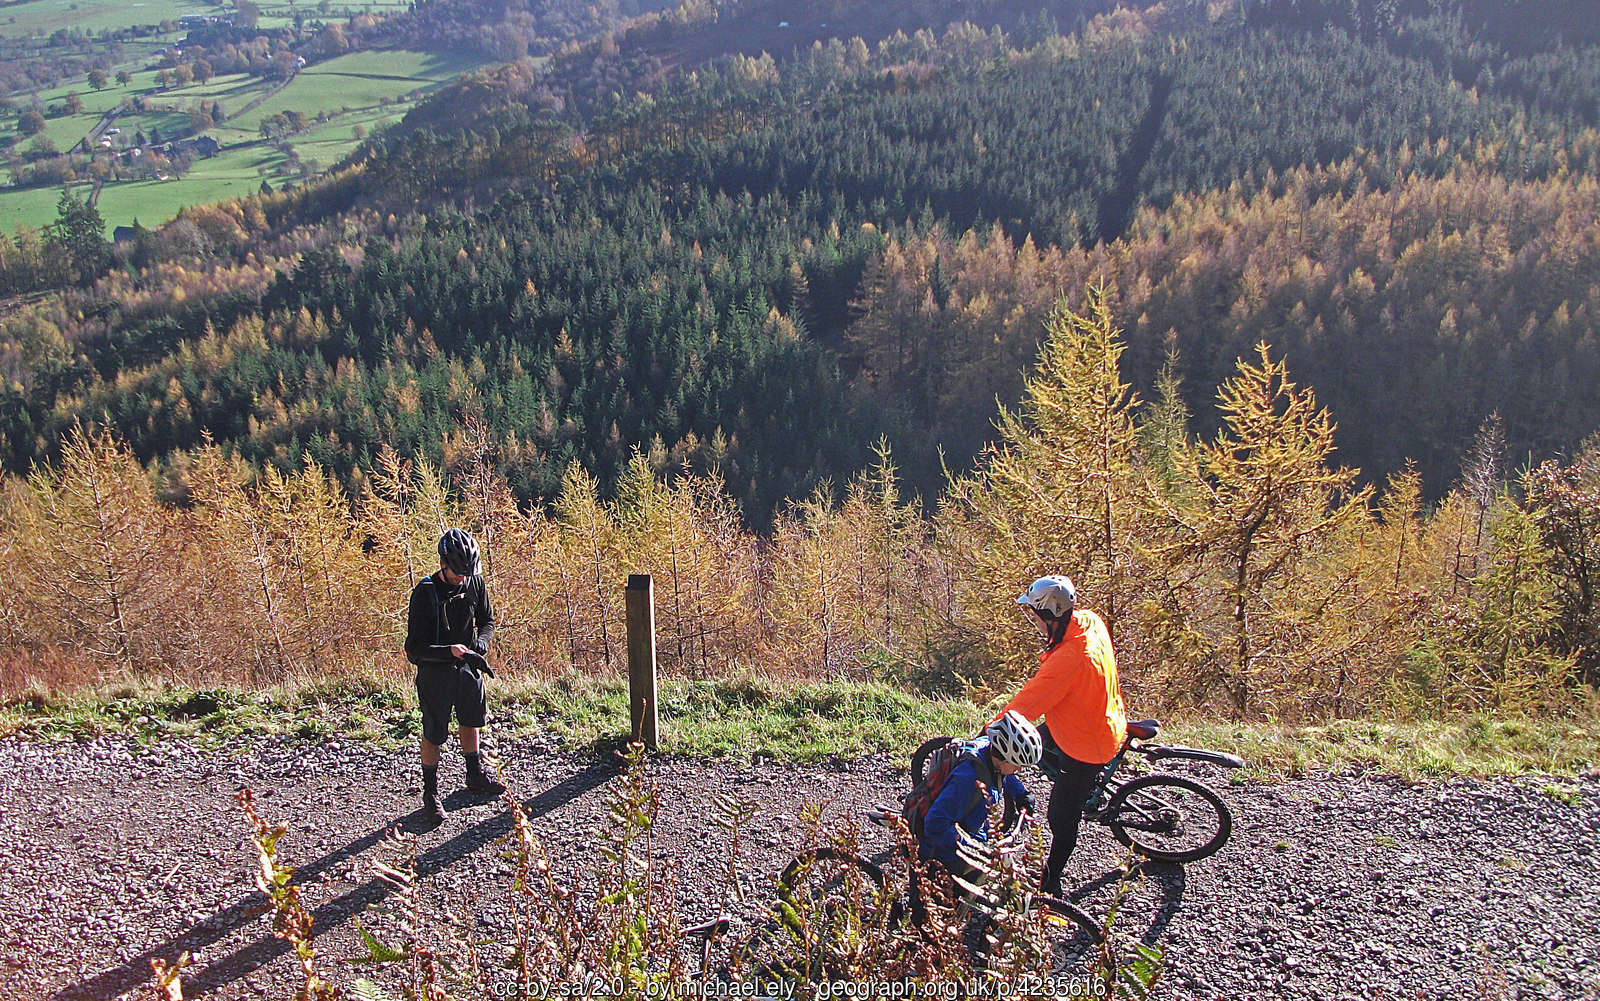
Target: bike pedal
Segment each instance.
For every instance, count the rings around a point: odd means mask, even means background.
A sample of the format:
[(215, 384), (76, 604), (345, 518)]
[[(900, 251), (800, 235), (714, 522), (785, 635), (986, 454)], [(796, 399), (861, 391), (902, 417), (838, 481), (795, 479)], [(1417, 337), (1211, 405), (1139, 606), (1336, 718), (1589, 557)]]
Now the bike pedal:
[(700, 936), (710, 939), (718, 938), (727, 932), (730, 926), (730, 920), (724, 917), (713, 920), (704, 924), (684, 929), (684, 934), (690, 936)]
[(892, 818), (898, 815), (898, 811), (883, 804), (876, 804), (866, 811), (866, 819), (880, 827), (890, 828), (894, 826)]

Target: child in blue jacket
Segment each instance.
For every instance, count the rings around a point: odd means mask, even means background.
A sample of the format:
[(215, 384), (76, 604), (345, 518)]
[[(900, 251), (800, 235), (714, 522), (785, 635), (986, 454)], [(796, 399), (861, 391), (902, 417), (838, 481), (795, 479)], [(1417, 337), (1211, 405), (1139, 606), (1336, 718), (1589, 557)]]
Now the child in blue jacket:
[(918, 851), (919, 858), (938, 861), (955, 876), (970, 876), (970, 868), (957, 857), (958, 826), (969, 836), (980, 841), (987, 840), (987, 820), (990, 809), (1001, 802), (1002, 793), (1009, 793), (1022, 811), (1033, 812), (1033, 802), (1016, 772), (1038, 763), (1042, 755), (1042, 740), (1036, 728), (1016, 711), (1008, 712), (999, 717), (951, 770), (925, 818)]

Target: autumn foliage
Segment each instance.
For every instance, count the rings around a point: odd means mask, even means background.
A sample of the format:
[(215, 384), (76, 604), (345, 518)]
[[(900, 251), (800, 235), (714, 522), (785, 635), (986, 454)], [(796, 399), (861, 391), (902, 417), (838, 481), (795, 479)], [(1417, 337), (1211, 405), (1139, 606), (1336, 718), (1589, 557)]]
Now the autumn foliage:
[(8, 686), (57, 683), (62, 662), (102, 679), (130, 676), (245, 685), (404, 669), (400, 650), (407, 591), (437, 564), (433, 546), (444, 527), (464, 524), (485, 544), (485, 574), (501, 620), (493, 656), (510, 675), (621, 671), (626, 656), (621, 593), (627, 573), (655, 574), (657, 646), (665, 671), (699, 677), (747, 672), (817, 678), (888, 678), (939, 692), (1001, 693), (1031, 668), (1036, 642), (1012, 599), (1037, 574), (1066, 571), (1112, 626), (1131, 703), (1147, 709), (1200, 708), (1242, 717), (1316, 718), (1378, 710), (1559, 706), (1594, 665), (1595, 450), (1508, 478), (1493, 422), (1484, 429), (1463, 481), (1435, 506), (1423, 506), (1418, 474), (1408, 470), (1375, 491), (1334, 461), (1335, 425), (1312, 392), (1292, 379), (1287, 361), (1262, 348), (1241, 359), (1216, 396), (1216, 434), (1193, 439), (1177, 378), (1161, 379), (1156, 400), (1143, 402), (1120, 375), (1124, 345), (1108, 305), (1115, 292), (1094, 286), (1081, 313), (1058, 303), (1047, 315), (1042, 354), (973, 473), (953, 477), (933, 512), (904, 497), (887, 447), (855, 480), (788, 504), (769, 534), (749, 531), (718, 476), (685, 474), (660, 445), (634, 450), (612, 501), (574, 464), (549, 507), (520, 507), (505, 483), (497, 439), (473, 419), (444, 443), (446, 468), (383, 453), (353, 497), (322, 467), (254, 471), (210, 441), (182, 457), (180, 496), (162, 499), (146, 469), (108, 432), (77, 428), (58, 467), (4, 482), (0, 545), (14, 571), (0, 578), (0, 631)]

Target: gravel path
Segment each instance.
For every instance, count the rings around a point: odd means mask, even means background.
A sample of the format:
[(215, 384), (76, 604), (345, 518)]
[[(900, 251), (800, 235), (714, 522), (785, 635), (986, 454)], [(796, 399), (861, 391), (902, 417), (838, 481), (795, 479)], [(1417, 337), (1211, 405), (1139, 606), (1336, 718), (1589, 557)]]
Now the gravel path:
[[(1166, 974), (1156, 996), (1171, 998), (1600, 998), (1600, 783), (1532, 779), (1404, 784), (1388, 778), (1347, 774), (1224, 789), (1237, 817), (1233, 839), (1220, 855), (1192, 866), (1151, 868), (1122, 911), (1123, 926), (1166, 950)], [(256, 909), (246, 825), (233, 797), (241, 784), (256, 789), (264, 818), (291, 824), (282, 857), (301, 870), (325, 968), (342, 982), (356, 974), (337, 960), (358, 955), (351, 918), (385, 893), (369, 876), (373, 850), (388, 827), (411, 814), (417, 782), (414, 754), (271, 737), (213, 752), (173, 740), (142, 750), (121, 737), (71, 745), (0, 740), (0, 997), (52, 1001), (148, 997), (149, 958), (196, 955), (183, 981), (187, 998), (292, 997), (292, 961)], [(735, 790), (758, 802), (744, 875), (756, 901), (771, 900), (770, 880), (800, 843), (793, 819), (804, 799), (830, 799), (836, 816), (853, 817), (907, 782), (886, 758), (811, 766), (715, 763), (670, 759), (650, 766), (664, 796), (662, 849), (679, 863), (684, 920), (709, 916), (726, 837), (715, 825), (707, 790)], [(611, 767), (525, 738), (498, 749), (552, 859), (561, 865), (592, 857), (590, 831), (602, 822)], [(446, 797), (446, 824), (420, 837), (425, 899), (473, 913), (486, 928), (496, 927), (504, 866), (491, 843), (509, 828), (503, 807), (456, 793)], [(1067, 877), (1089, 910), (1104, 913), (1121, 852), (1103, 828), (1089, 828)], [(441, 788), (460, 786), (460, 755), (447, 751)]]

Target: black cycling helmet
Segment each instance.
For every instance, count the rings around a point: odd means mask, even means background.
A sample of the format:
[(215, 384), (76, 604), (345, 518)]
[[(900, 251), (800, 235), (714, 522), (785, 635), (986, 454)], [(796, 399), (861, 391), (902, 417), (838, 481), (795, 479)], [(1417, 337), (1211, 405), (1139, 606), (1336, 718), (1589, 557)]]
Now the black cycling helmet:
[(459, 576), (468, 577), (477, 575), (479, 571), (479, 547), (469, 534), (458, 528), (452, 528), (441, 537), (438, 547), (441, 564)]

